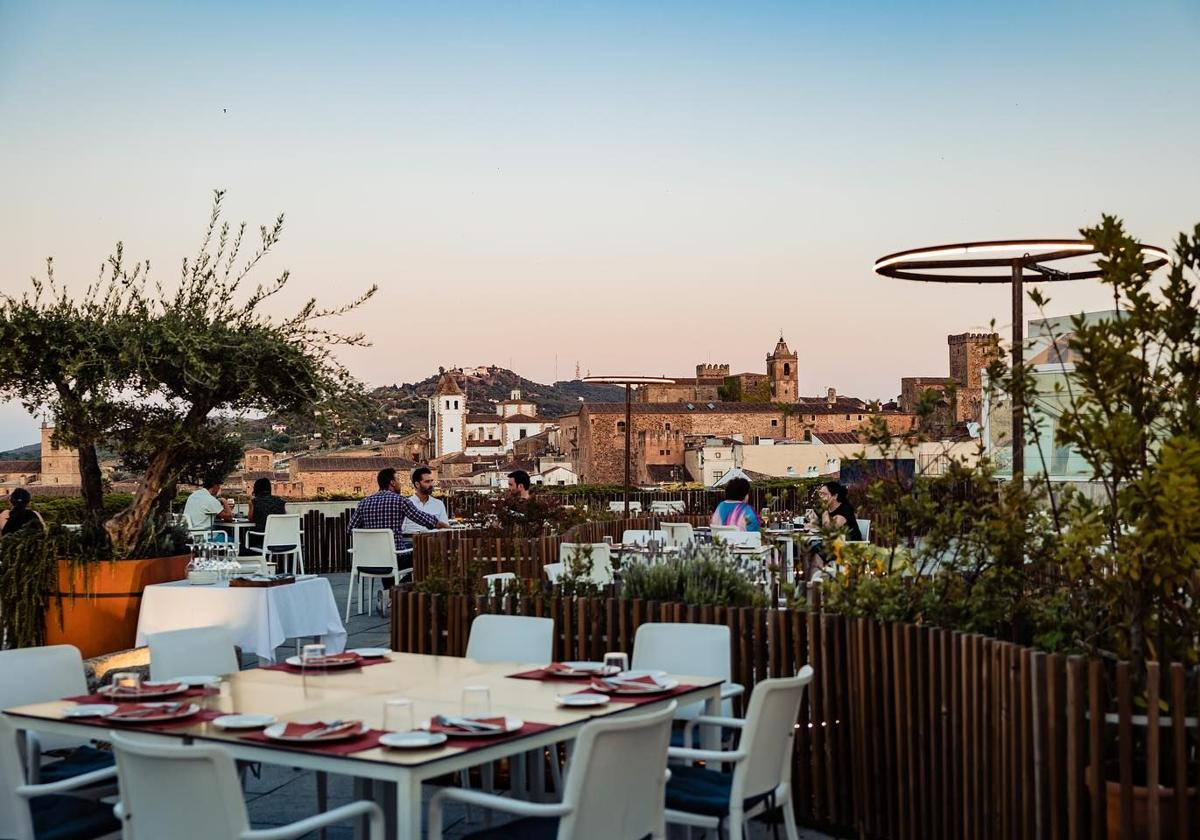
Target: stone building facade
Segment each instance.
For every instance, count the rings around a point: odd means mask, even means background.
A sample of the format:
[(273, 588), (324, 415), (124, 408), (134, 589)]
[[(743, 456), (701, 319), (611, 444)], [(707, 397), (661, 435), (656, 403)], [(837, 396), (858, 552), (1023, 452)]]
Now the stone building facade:
[[(682, 466), (685, 462), (685, 440), (692, 436), (741, 437), (748, 442), (758, 438), (803, 438), (805, 432), (854, 432), (866, 426), (874, 416), (882, 416), (892, 432), (901, 433), (912, 428), (914, 416), (894, 409), (872, 412), (862, 400), (829, 394), (825, 397), (802, 398), (791, 405), (789, 414), (773, 403), (635, 403), (632, 407), (632, 436), (634, 481), (647, 484), (667, 466)], [(559, 418), (562, 453), (571, 459), (582, 483), (622, 483), (624, 474), (625, 408), (620, 404), (583, 403), (576, 413)]]
[(81, 482), (77, 449), (69, 447), (58, 447), (53, 440), (55, 427), (43, 424), (41, 428), (41, 472), (37, 483), (41, 485), (80, 487)]
[[(947, 336), (949, 377), (904, 377), (901, 381), (901, 410), (914, 411), (925, 391), (934, 390), (947, 395), (939, 407), (935, 421), (937, 425), (947, 430), (954, 425), (968, 422), (981, 423), (983, 398), (983, 373), (999, 352), (998, 338), (996, 334), (974, 333)], [(946, 392), (954, 392), (952, 397)]]
[(798, 397), (798, 354), (791, 351), (781, 335), (772, 353), (766, 355), (766, 373), (745, 372), (733, 375), (729, 364), (696, 364), (695, 377), (673, 377), (673, 384), (654, 384), (638, 387), (634, 398), (640, 403), (662, 403), (681, 402), (704, 403), (718, 401), (723, 393), (737, 395), (728, 398), (748, 402), (762, 401), (794, 402)]
[(292, 459), (286, 487), (276, 487), (279, 495), (294, 498), (313, 498), (323, 495), (343, 494), (357, 496), (370, 495), (378, 490), (377, 475), (380, 470), (391, 467), (396, 469), (403, 488), (408, 485), (408, 475), (417, 465), (413, 462), (398, 458), (379, 456), (356, 457), (322, 456), (306, 456)]

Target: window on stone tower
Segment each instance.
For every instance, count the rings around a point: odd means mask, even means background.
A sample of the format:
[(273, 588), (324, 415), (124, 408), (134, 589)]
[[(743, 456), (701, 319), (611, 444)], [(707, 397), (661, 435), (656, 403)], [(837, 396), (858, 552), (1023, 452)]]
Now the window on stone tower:
[(617, 421), (616, 428), (618, 432), (625, 432), (625, 423), (622, 419), (622, 421)]
[(776, 419), (772, 419), (771, 422), (771, 426), (775, 428), (778, 424), (778, 420)]
[(783, 372), (784, 376), (790, 376), (790, 363), (785, 362), (783, 368)]
[(459, 401), (455, 400), (454, 403), (454, 409), (456, 409), (456, 411), (459, 407)]
[(526, 437), (527, 435), (527, 430), (525, 429), (520, 429), (519, 432), (519, 438), (522, 439)]

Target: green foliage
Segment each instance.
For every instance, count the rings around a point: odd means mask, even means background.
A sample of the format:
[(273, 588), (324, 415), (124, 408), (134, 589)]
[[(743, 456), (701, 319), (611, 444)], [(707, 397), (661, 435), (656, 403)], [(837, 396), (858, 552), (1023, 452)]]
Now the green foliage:
[(621, 593), (622, 598), (679, 602), (696, 606), (765, 606), (767, 599), (761, 588), (751, 575), (738, 567), (727, 550), (718, 545), (708, 546), (693, 545), (683, 549), (678, 556), (665, 558), (652, 563), (634, 562), (624, 566)]
[(564, 563), (564, 568), (557, 585), (559, 592), (566, 597), (590, 597), (600, 594), (602, 588), (592, 580), (592, 576), (595, 560), (591, 543), (578, 544), (575, 550), (569, 554)]
[[(58, 497), (39, 497), (35, 495), (31, 507), (40, 513), (48, 527), (60, 524), (76, 524), (85, 522), (85, 501), (81, 496)], [(133, 498), (130, 493), (107, 493), (103, 495), (102, 510), (106, 517), (114, 514), (127, 506)], [(10, 505), (8, 500), (0, 501), (0, 510), (8, 509)]]

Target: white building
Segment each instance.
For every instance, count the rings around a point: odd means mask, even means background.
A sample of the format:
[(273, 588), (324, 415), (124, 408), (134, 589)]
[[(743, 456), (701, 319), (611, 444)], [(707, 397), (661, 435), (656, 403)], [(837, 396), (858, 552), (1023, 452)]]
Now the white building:
[(520, 390), (512, 390), (509, 399), (496, 403), (496, 413), (468, 413), (466, 409), (467, 399), (453, 374), (444, 373), (439, 380), (434, 396), (429, 399), (429, 424), (435, 458), (456, 452), (464, 452), (470, 455), (497, 455), (511, 452), (515, 441), (539, 434), (554, 426), (553, 422), (538, 415), (536, 405), (531, 401), (523, 399)]

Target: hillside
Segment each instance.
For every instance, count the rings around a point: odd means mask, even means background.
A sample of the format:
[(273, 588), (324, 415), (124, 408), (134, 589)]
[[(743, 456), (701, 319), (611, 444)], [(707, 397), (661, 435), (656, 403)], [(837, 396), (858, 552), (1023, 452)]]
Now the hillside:
[(0, 451), (0, 460), (35, 460), (41, 458), (41, 444), (39, 442), (4, 451)]

